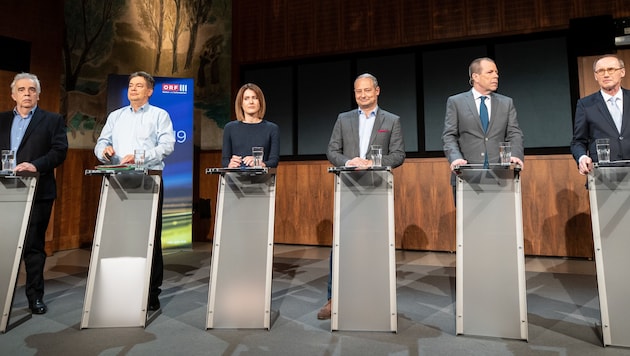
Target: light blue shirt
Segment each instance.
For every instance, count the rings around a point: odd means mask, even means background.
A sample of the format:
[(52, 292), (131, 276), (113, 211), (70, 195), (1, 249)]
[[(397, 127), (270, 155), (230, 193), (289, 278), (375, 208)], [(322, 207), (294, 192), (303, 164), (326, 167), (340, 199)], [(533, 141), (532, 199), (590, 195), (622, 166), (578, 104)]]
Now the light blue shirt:
[[(111, 164), (119, 164), (124, 156), (133, 154), (135, 149), (145, 149), (145, 164), (148, 169), (161, 171), (164, 167), (163, 159), (174, 151), (175, 137), (172, 122), (167, 111), (147, 103), (136, 112), (131, 106), (125, 106), (110, 113), (98, 139), (94, 151), (95, 155), (102, 163)], [(103, 150), (110, 145), (114, 148), (115, 154), (109, 162), (103, 156)]]
[(16, 154), (19, 147), (26, 131), (31, 121), (33, 114), (37, 107), (36, 105), (32, 110), (30, 110), (26, 117), (22, 117), (20, 113), (19, 114), (15, 108), (13, 111), (14, 117), (11, 129), (11, 149)]
[(378, 109), (378, 106), (366, 116), (361, 109), (358, 109), (359, 113), (359, 127), (360, 157), (365, 159), (368, 151), (371, 134), (375, 121), (376, 113)]

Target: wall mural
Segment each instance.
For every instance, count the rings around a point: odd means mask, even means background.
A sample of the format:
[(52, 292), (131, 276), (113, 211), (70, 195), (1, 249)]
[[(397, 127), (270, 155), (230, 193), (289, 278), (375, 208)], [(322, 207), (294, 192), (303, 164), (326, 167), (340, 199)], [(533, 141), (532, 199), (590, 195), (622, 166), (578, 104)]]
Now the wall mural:
[(106, 119), (107, 79), (108, 74), (129, 74), (141, 69), (155, 76), (193, 78), (195, 99), (194, 109), (195, 135), (195, 144), (203, 149), (221, 149), (222, 129), (230, 119), (231, 7), (232, 0), (65, 0), (65, 33), (63, 45), (64, 75), (62, 82), (61, 112), (66, 115), (70, 148), (92, 148)]

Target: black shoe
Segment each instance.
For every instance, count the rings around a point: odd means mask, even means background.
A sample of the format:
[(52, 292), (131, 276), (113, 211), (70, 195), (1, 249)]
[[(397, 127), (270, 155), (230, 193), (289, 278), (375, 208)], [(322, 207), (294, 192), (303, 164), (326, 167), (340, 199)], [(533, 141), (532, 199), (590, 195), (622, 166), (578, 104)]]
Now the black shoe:
[(151, 311), (156, 311), (160, 309), (161, 307), (159, 300), (160, 299), (156, 299), (154, 300), (150, 300), (148, 306), (148, 310)]
[(47, 307), (45, 303), (40, 299), (36, 299), (33, 303), (29, 303), (29, 307), (32, 313), (35, 314), (45, 314), (47, 311)]

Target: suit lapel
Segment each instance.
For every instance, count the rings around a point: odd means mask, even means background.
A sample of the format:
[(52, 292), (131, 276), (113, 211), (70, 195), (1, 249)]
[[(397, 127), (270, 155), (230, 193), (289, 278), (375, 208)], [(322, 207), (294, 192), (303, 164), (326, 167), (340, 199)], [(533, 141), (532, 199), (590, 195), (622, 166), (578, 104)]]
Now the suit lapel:
[(472, 90), (467, 92), (466, 96), (467, 98), (466, 103), (468, 107), (472, 114), (471, 117), (475, 118), (476, 120), (476, 125), (477, 125), (480, 132), (483, 132), (483, 128), (481, 122), (479, 112), (477, 108), (474, 96)]
[(33, 131), (40, 125), (40, 123), (43, 119), (43, 113), (37, 108), (34, 112), (26, 131), (22, 139), (19, 148), (18, 146), (18, 150), (20, 150), (28, 140)]
[(628, 120), (630, 120), (630, 109), (629, 111), (630, 105), (630, 91), (623, 89), (621, 89), (623, 94), (623, 106), (622, 119), (622, 123), (621, 132), (625, 132), (624, 131), (627, 125)]
[(384, 115), (380, 109), (381, 108), (377, 109), (375, 120), (370, 137), (370, 145), (374, 144), (377, 134), (379, 130), (382, 126), (384, 121)]
[[(596, 95), (597, 107), (601, 114), (606, 120), (611, 128), (612, 128), (613, 132), (617, 132), (617, 128), (615, 123), (609, 110), (606, 102), (603, 97), (601, 93), (597, 97)], [(622, 133), (623, 131), (623, 115), (622, 113)], [(625, 106), (625, 102), (626, 98), (625, 97), (625, 92), (624, 95), (624, 108)]]

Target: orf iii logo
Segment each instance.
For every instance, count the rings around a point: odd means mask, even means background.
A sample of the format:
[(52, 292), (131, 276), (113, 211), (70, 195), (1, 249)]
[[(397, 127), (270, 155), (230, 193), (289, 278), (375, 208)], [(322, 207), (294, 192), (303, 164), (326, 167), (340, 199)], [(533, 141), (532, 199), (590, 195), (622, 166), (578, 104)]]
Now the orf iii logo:
[(186, 84), (172, 84), (166, 83), (162, 85), (162, 93), (173, 94), (187, 94), (188, 89), (188, 85)]

